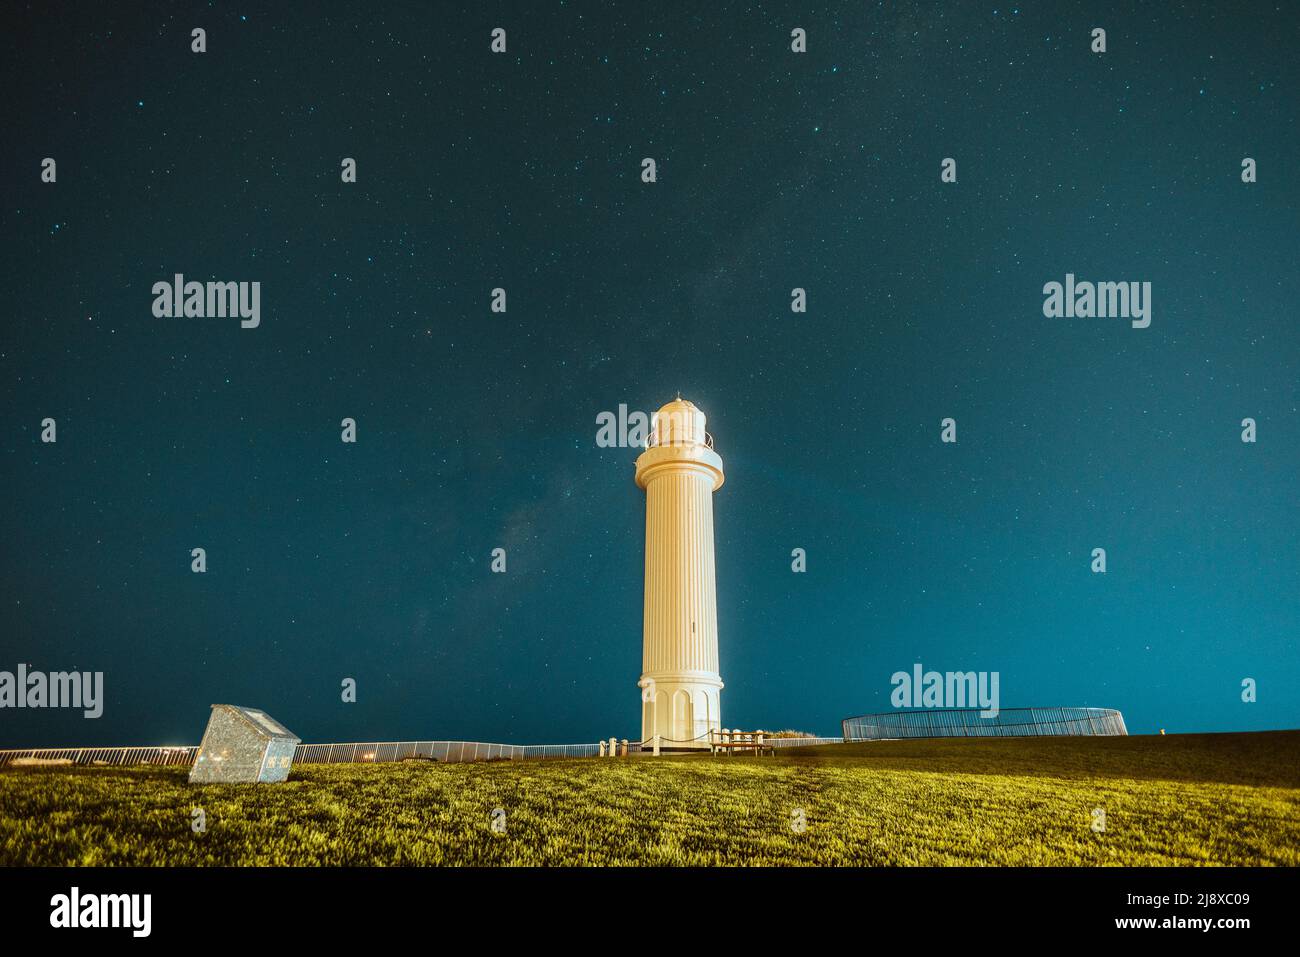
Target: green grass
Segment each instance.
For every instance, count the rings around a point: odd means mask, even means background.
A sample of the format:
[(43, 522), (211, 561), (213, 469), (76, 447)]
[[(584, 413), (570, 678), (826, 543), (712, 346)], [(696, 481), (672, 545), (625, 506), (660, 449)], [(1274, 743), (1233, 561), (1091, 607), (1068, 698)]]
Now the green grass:
[[(454, 864), (459, 865), (1047, 865), (1300, 864), (1300, 732), (1150, 737), (907, 741), (806, 748), (774, 758), (700, 756), (459, 764), (299, 765), (284, 785), (189, 785), (179, 768), (11, 768), (0, 773), (0, 863), (36, 865)], [(497, 806), (506, 812), (506, 833), (492, 832), (490, 814)], [(206, 810), (207, 832), (191, 832), (193, 807)], [(1106, 809), (1106, 831), (1091, 830), (1095, 807)], [(791, 827), (795, 808), (802, 808), (808, 825), (802, 834)]]

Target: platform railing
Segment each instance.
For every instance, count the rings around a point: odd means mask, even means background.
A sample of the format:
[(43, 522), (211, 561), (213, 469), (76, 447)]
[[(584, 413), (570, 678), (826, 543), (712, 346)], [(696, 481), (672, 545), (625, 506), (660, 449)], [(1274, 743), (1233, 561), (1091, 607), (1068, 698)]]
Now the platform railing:
[[(647, 449), (659, 446), (685, 446), (701, 444), (679, 438), (674, 433), (670, 433), (670, 441), (661, 440), (658, 431), (652, 428), (643, 443), (643, 448)], [(714, 449), (714, 441), (712, 435), (705, 431), (703, 445), (707, 448)]]

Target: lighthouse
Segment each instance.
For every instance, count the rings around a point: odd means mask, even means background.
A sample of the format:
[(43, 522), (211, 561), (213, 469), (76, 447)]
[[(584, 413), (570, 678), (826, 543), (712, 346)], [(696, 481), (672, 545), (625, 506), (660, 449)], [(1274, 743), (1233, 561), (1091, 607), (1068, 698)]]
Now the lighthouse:
[(706, 417), (694, 404), (679, 397), (655, 413), (644, 450), (636, 460), (635, 482), (646, 494), (645, 579), (644, 591), (642, 689), (642, 742), (649, 742), (658, 734), (663, 748), (670, 750), (708, 748), (710, 731), (720, 728), (720, 690), (724, 687), (719, 674), (712, 495), (724, 482), (723, 463), (705, 429)]

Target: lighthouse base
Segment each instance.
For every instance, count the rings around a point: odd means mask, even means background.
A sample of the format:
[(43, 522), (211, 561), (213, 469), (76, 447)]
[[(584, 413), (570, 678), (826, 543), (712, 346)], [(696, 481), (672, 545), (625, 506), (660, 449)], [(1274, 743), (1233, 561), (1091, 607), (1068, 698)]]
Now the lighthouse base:
[(665, 675), (645, 674), (639, 683), (642, 688), (642, 747), (651, 748), (656, 734), (660, 739), (660, 751), (697, 751), (710, 749), (710, 732), (720, 730), (720, 694), (723, 684), (715, 675), (706, 678)]

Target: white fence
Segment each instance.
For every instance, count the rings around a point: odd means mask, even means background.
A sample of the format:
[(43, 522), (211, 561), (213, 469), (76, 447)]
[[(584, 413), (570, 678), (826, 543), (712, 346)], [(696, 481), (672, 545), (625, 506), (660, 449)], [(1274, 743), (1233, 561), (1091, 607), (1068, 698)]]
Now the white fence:
[(762, 730), (746, 731), (735, 729), (722, 728), (710, 730), (707, 741), (710, 750), (715, 753), (721, 752), (731, 754), (741, 751), (752, 750), (760, 754), (769, 749), (775, 754), (775, 749), (810, 746), (824, 744), (843, 743), (843, 739), (808, 736), (784, 736), (778, 737)]
[[(429, 759), (444, 763), (472, 761), (591, 757), (599, 754), (600, 744), (538, 745), (515, 745), (481, 742), (450, 741), (298, 744), (294, 758), (295, 763), (338, 763), (391, 762), (412, 759)], [(197, 756), (198, 746), (178, 747), (138, 747), (35, 749), (0, 750), (0, 767), (16, 762), (23, 764), (132, 765), (192, 765)]]
[(769, 736), (764, 740), (767, 745), (778, 748), (785, 747), (795, 747), (828, 744), (842, 744), (845, 740), (841, 737), (791, 737), (777, 738)]
[(537, 745), (516, 745), (480, 742), (452, 741), (425, 741), (421, 742), (387, 742), (320, 744), (299, 744), (295, 754), (294, 763), (330, 763), (391, 762), (412, 759), (430, 759), (445, 763), (456, 763), (466, 761), (593, 757), (599, 753), (599, 744)]
[(193, 746), (179, 747), (122, 747), (100, 748), (42, 749), (0, 750), (0, 768), (13, 762), (60, 764), (67, 763), (87, 765), (192, 765), (199, 749)]
[[(318, 744), (298, 744), (293, 762), (303, 764), (330, 763), (380, 763), (423, 759), (446, 763), (473, 761), (578, 758), (603, 756), (602, 744), (522, 745), (460, 741), (410, 741)], [(64, 748), (0, 750), (0, 768), (17, 761), (23, 764), (136, 765), (191, 766), (197, 756), (198, 746), (161, 747)], [(793, 747), (842, 742), (842, 738), (766, 738), (765, 743), (773, 748)], [(646, 744), (633, 741), (627, 744), (628, 751), (651, 750)]]

